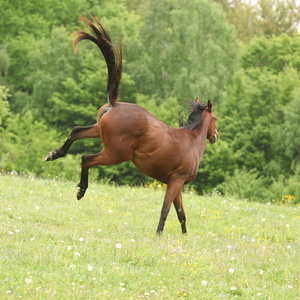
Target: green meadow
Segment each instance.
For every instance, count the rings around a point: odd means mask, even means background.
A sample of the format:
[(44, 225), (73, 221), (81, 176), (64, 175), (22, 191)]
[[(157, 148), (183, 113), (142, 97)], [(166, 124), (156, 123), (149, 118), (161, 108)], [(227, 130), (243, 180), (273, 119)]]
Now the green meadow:
[(299, 249), (300, 245), (300, 206), (255, 203), (221, 196), (216, 193), (205, 196), (196, 195), (191, 189), (184, 192), (184, 205), (187, 216), (188, 235), (183, 236), (180, 232), (180, 226), (173, 207), (170, 212), (162, 238), (155, 235), (164, 195), (163, 187), (152, 185), (145, 187), (118, 186), (96, 183), (91, 183), (85, 197), (80, 201), (76, 200), (76, 183), (72, 182), (1, 174), (0, 179), (0, 229), (1, 236), (0, 269), (0, 299), (200, 299), (299, 299), (300, 261)]

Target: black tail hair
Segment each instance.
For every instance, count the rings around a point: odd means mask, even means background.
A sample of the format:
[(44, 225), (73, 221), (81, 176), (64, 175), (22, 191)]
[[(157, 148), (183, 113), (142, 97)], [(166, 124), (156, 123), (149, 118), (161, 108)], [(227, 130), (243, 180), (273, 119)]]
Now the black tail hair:
[(90, 30), (91, 34), (86, 33), (84, 30), (80, 29), (72, 34), (73, 40), (73, 48), (76, 55), (77, 49), (77, 44), (82, 40), (86, 39), (91, 41), (97, 45), (100, 49), (105, 59), (107, 66), (108, 70), (107, 87), (107, 91), (108, 101), (110, 106), (114, 106), (118, 98), (119, 94), (119, 87), (121, 79), (122, 73), (122, 59), (121, 44), (121, 40), (119, 40), (119, 49), (115, 48), (111, 41), (110, 37), (106, 29), (102, 24), (98, 18), (91, 16), (92, 21), (84, 17), (80, 17), (79, 21), (83, 22)]

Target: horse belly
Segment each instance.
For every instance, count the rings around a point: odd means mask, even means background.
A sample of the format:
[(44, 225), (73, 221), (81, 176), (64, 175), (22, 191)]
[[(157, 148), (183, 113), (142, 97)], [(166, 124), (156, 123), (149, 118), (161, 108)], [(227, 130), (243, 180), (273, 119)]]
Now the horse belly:
[(162, 165), (158, 162), (154, 162), (150, 159), (148, 159), (145, 157), (137, 157), (134, 153), (132, 160), (131, 160), (136, 167), (142, 172), (148, 176), (157, 180), (164, 183), (167, 183), (169, 175), (169, 171), (165, 169), (163, 165)]
[(167, 183), (170, 176), (178, 171), (183, 162), (184, 158), (177, 153), (176, 147), (170, 147), (170, 143), (163, 144), (162, 141), (167, 139), (165, 136), (165, 139), (152, 139), (152, 143), (142, 144), (142, 147), (136, 147), (132, 160), (133, 164), (141, 171), (145, 174), (150, 177), (158, 180), (164, 183)]

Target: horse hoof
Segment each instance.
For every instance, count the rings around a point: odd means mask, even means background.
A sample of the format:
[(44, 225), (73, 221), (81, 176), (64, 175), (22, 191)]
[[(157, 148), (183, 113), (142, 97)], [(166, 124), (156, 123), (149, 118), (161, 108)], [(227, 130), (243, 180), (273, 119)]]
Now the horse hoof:
[(54, 153), (53, 152), (49, 152), (46, 156), (44, 160), (45, 161), (52, 161), (53, 159)]
[(86, 190), (81, 188), (80, 188), (78, 192), (77, 193), (77, 200), (80, 200), (84, 195)]

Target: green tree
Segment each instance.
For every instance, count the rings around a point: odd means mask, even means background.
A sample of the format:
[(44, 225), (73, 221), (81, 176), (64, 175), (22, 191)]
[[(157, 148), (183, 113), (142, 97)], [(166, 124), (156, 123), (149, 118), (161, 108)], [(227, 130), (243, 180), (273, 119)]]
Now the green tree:
[[(188, 98), (198, 97), (206, 100), (210, 97), (216, 101), (224, 97), (224, 86), (229, 82), (236, 65), (238, 54), (238, 46), (234, 38), (234, 31), (228, 22), (224, 13), (219, 6), (206, 0), (195, 0), (189, 1), (183, 5), (181, 1), (166, 0), (162, 1), (154, 0), (149, 0), (141, 12), (143, 23), (140, 36), (142, 43), (140, 47), (140, 54), (136, 59), (135, 64), (130, 65), (130, 71), (140, 93), (147, 94), (163, 101), (169, 97), (175, 97), (181, 101)], [(135, 68), (137, 62), (139, 67)]]
[(10, 114), (6, 119), (4, 131), (0, 126), (0, 171), (15, 171), (19, 173), (32, 174), (45, 177), (50, 175), (52, 177), (56, 176), (63, 178), (74, 179), (74, 169), (77, 164), (78, 166), (78, 174), (80, 170), (79, 161), (79, 157), (74, 157), (70, 156), (63, 160), (61, 160), (55, 164), (45, 164), (43, 159), (44, 159), (45, 154), (57, 141), (62, 142), (57, 133), (54, 129), (48, 128), (46, 124), (42, 121), (36, 121), (29, 111), (22, 116), (13, 114)]
[(237, 167), (237, 156), (230, 144), (222, 139), (222, 132), (217, 123), (217, 129), (219, 130), (220, 134), (218, 141), (215, 144), (211, 145), (207, 142), (205, 151), (199, 166), (198, 173), (195, 179), (189, 184), (194, 187), (199, 193), (207, 193), (211, 191), (217, 187), (221, 183), (232, 175)]
[[(219, 124), (223, 129), (222, 138), (228, 142), (235, 153), (239, 167), (249, 171), (255, 169), (259, 172), (259, 176), (266, 176), (270, 181), (272, 177), (277, 178), (281, 174), (288, 176), (292, 175), (291, 166), (291, 159), (286, 155), (287, 151), (280, 151), (284, 140), (293, 149), (298, 147), (297, 141), (292, 139), (290, 134), (286, 133), (289, 138), (283, 136), (292, 124), (287, 120), (290, 112), (297, 110), (297, 104), (295, 98), (295, 91), (299, 90), (299, 75), (298, 70), (299, 40), (284, 35), (278, 37), (257, 39), (250, 43), (242, 59), (244, 69), (235, 75), (234, 84), (228, 87), (226, 99), (222, 105)], [(297, 120), (290, 117), (294, 123), (294, 129), (299, 131)], [(297, 151), (293, 151), (293, 158), (297, 157)], [(287, 106), (290, 110), (286, 111)], [(294, 110), (291, 105), (295, 106)]]
[(300, 7), (295, 0), (259, 0), (257, 5), (257, 9), (258, 15), (255, 20), (254, 26), (256, 26), (256, 30), (258, 33), (270, 36), (275, 35), (280, 35), (281, 33), (285, 33), (293, 35), (298, 33), (298, 29), (300, 18)]
[(221, 4), (226, 12), (229, 20), (236, 28), (238, 38), (245, 42), (249, 42), (254, 36), (265, 36), (280, 35), (282, 32), (290, 35), (298, 35), (298, 30), (300, 18), (300, 5), (294, 0), (260, 0), (253, 4), (252, 1), (232, 0), (214, 0)]
[(0, 41), (7, 40), (12, 40), (19, 36), (30, 35), (37, 39), (47, 36), (53, 27), (58, 26), (63, 26), (71, 28), (75, 25), (78, 17), (80, 15), (85, 11), (89, 11), (89, 1), (73, 0), (43, 0), (45, 1), (31, 0), (30, 1), (16, 0), (12, 1), (0, 0), (2, 11), (0, 22)]
[(9, 89), (4, 86), (0, 86), (0, 132), (4, 130), (5, 123), (6, 119), (10, 116), (10, 112), (8, 99), (9, 95)]
[(295, 173), (299, 165), (300, 168), (300, 90), (299, 88), (294, 91), (293, 96), (293, 100), (285, 106), (283, 108), (283, 123), (275, 127), (272, 133), (275, 137), (273, 145), (277, 152), (283, 154), (289, 160), (291, 169)]

